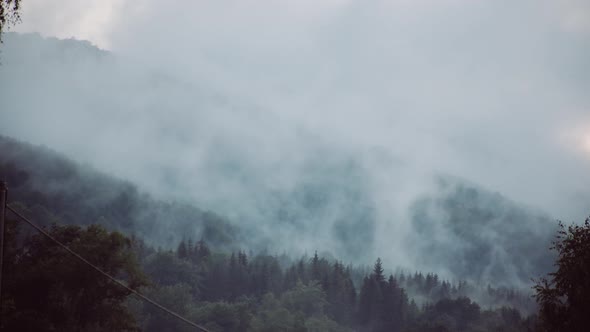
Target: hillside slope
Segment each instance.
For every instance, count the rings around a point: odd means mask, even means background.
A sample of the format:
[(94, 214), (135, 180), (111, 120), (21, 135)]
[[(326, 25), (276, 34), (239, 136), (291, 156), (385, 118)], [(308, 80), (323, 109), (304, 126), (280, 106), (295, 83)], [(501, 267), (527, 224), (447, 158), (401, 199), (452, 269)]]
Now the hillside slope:
[(175, 245), (183, 238), (199, 239), (203, 237), (216, 246), (231, 247), (235, 244), (237, 231), (226, 219), (188, 204), (158, 200), (146, 193), (142, 192), (134, 185), (99, 172), (88, 166), (80, 165), (45, 147), (40, 147), (20, 142), (0, 135), (0, 176), (7, 181), (9, 189), (9, 200), (11, 204), (22, 203), (27, 209), (27, 214), (37, 222), (46, 225), (51, 223), (87, 225), (93, 223), (99, 223), (109, 228), (136, 235), (147, 240), (150, 244), (168, 247)]

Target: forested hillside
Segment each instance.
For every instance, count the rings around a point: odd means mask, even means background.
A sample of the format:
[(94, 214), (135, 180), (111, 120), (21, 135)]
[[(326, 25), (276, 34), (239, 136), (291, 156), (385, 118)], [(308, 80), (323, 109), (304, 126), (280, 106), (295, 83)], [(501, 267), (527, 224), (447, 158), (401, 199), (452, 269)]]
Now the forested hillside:
[[(140, 239), (127, 239), (119, 233), (109, 233), (100, 226), (92, 225), (85, 228), (74, 226), (52, 226), (50, 234), (83, 255), (109, 273), (124, 279), (130, 287), (137, 289), (160, 304), (212, 331), (485, 331), (521, 331), (532, 329), (536, 323), (535, 316), (525, 317), (516, 307), (527, 305), (526, 295), (487, 287), (487, 297), (497, 302), (495, 307), (483, 307), (465, 295), (470, 292), (468, 283), (443, 281), (435, 274), (387, 274), (379, 258), (357, 285), (354, 280), (363, 270), (315, 255), (294, 260), (288, 257), (263, 254), (248, 254), (243, 251), (225, 253), (211, 250), (204, 240), (195, 241), (191, 239), (180, 242), (176, 250), (157, 250), (144, 244)], [(7, 235), (7, 258), (5, 284), (9, 286), (2, 303), (3, 326), (9, 330), (30, 331), (194, 331), (192, 327), (148, 303), (144, 302), (80, 262), (53, 242), (39, 235), (26, 235), (21, 233), (23, 225), (10, 217)], [(420, 303), (411, 294), (419, 294)]]
[[(414, 157), (384, 146), (384, 139), (361, 145), (368, 136), (353, 130), (342, 130), (350, 140), (344, 140), (330, 131), (311, 127), (281, 112), (289, 103), (269, 105), (214, 84), (203, 77), (192, 77), (157, 66), (151, 67), (76, 39), (45, 38), (37, 34), (5, 34), (0, 96), (3, 117), (0, 126), (1, 133), (37, 144), (44, 144), (92, 167), (80, 167), (49, 153), (47, 148), (35, 155), (33, 146), (21, 149), (11, 143), (3, 161), (27, 173), (31, 179), (20, 189), (18, 180), (9, 182), (14, 199), (26, 188), (57, 202), (42, 205), (68, 223), (100, 222), (142, 237), (150, 244), (171, 249), (185, 235), (197, 239), (210, 232), (210, 244), (250, 248), (254, 251), (287, 252), (296, 256), (317, 252), (361, 265), (380, 257), (392, 267), (436, 272), (450, 279), (465, 279), (484, 285), (490, 282), (507, 287), (530, 288), (530, 278), (547, 271), (551, 260), (536, 249), (538, 244), (549, 245), (556, 210), (539, 211), (538, 206), (529, 207), (491, 181), (436, 167), (431, 159), (417, 164), (408, 161)], [(123, 182), (94, 172), (91, 168), (116, 174)], [(330, 126), (340, 123), (335, 116), (325, 119)], [(64, 214), (79, 210), (80, 221)], [(402, 145), (421, 138), (392, 140)]]
[[(364, 264), (378, 256), (393, 262), (392, 268), (415, 269), (438, 272), (449, 278), (463, 279), (483, 285), (491, 282), (503, 287), (529, 288), (531, 278), (550, 270), (551, 258), (537, 249), (539, 244), (549, 245), (553, 224), (547, 216), (513, 203), (500, 195), (451, 177), (441, 177), (434, 190), (419, 197), (410, 205), (407, 235), (391, 244), (380, 253), (374, 242), (380, 235), (380, 219), (397, 223), (396, 217), (379, 216), (362, 168), (353, 161), (346, 159), (308, 165), (308, 174), (289, 190), (260, 194), (255, 200), (267, 199), (259, 215), (260, 221), (222, 218), (226, 211), (204, 211), (189, 202), (157, 199), (132, 184), (101, 173), (86, 165), (80, 165), (45, 147), (41, 148), (0, 136), (3, 154), (0, 169), (9, 181), (11, 200), (26, 202), (32, 216), (47, 224), (55, 217), (67, 224), (84, 224), (96, 223), (143, 238), (149, 245), (173, 248), (184, 237), (199, 239), (204, 236), (214, 248), (237, 249), (247, 247), (255, 251), (268, 250), (275, 252), (290, 251), (292, 255), (301, 255), (315, 250), (357, 264)], [(393, 239), (400, 236), (393, 231)], [(325, 225), (324, 219), (333, 222)]]
[(205, 237), (218, 248), (230, 248), (235, 245), (240, 232), (224, 218), (214, 213), (201, 210), (189, 204), (159, 200), (146, 193), (140, 191), (135, 185), (98, 172), (88, 165), (80, 165), (53, 151), (46, 147), (38, 147), (16, 141), (8, 137), (0, 136), (0, 176), (8, 182), (10, 202), (23, 203), (27, 207), (26, 214), (43, 225), (48, 225), (54, 222), (71, 225), (80, 225), (99, 224), (113, 230), (118, 230), (130, 235), (136, 235), (152, 245), (157, 246), (172, 247), (186, 235), (196, 238)]
[[(473, 272), (465, 271), (465, 278), (447, 280), (430, 271), (412, 271), (384, 265), (379, 258), (373, 265), (353, 265), (340, 258), (326, 258), (316, 254), (301, 257), (285, 251), (280, 254), (247, 247), (247, 241), (240, 242), (245, 232), (225, 219), (187, 204), (159, 201), (140, 191), (134, 185), (97, 172), (90, 167), (77, 164), (45, 147), (37, 147), (0, 136), (0, 150), (4, 154), (0, 164), (0, 174), (9, 182), (9, 202), (41, 225), (55, 224), (53, 232), (72, 241), (78, 236), (59, 225), (80, 225), (92, 230), (95, 224), (133, 236), (129, 246), (119, 249), (137, 258), (137, 268), (127, 267), (148, 278), (137, 284), (148, 296), (214, 331), (343, 331), (348, 329), (362, 331), (430, 331), (444, 327), (451, 331), (474, 331), (496, 329), (507, 331), (520, 331), (534, 324), (534, 318), (524, 319), (536, 310), (530, 291), (472, 281)], [(139, 327), (144, 331), (185, 330), (185, 325), (148, 304), (129, 297), (120, 310), (128, 310)], [(28, 228), (12, 220), (15, 240), (9, 254), (15, 257), (29, 257), (51, 243), (44, 242)], [(19, 275), (11, 274), (15, 290), (26, 286), (16, 280), (35, 270), (39, 257), (26, 260), (19, 259), (11, 263)], [(19, 310), (46, 310), (38, 308), (25, 309), (31, 303), (20, 298), (23, 294), (16, 290), (9, 296), (17, 306), (10, 309), (16, 325), (20, 319)], [(473, 209), (473, 193), (462, 198), (460, 188), (439, 204), (447, 208), (454, 200), (461, 199)], [(418, 231), (425, 231), (424, 200), (416, 203)], [(59, 287), (48, 272), (39, 276), (48, 288)], [(53, 296), (72, 296), (58, 288)], [(68, 316), (68, 306), (55, 309)], [(293, 222), (298, 222), (297, 216), (291, 216)], [(469, 215), (452, 220), (465, 220)], [(59, 326), (65, 322), (51, 321)], [(50, 321), (53, 314), (45, 313)], [(478, 217), (485, 222), (491, 218)], [(78, 287), (89, 287), (81, 282)]]
[(455, 179), (447, 177), (439, 179), (437, 192), (421, 197), (413, 203), (411, 210), (413, 228), (417, 235), (409, 240), (407, 245), (420, 253), (420, 258), (424, 260), (424, 266), (428, 266), (438, 271), (448, 270), (459, 276), (484, 283), (489, 282), (510, 286), (529, 287), (531, 276), (539, 276), (550, 270), (553, 259), (547, 252), (539, 250), (540, 245), (545, 248), (549, 246), (558, 225), (547, 215), (510, 201), (498, 193), (493, 193)]

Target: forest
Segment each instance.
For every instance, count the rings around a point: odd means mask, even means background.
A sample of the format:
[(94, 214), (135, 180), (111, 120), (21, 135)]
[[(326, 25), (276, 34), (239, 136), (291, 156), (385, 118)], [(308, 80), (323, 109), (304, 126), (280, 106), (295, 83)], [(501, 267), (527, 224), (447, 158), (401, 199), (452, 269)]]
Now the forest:
[[(122, 277), (131, 287), (139, 289), (148, 297), (212, 331), (520, 331), (533, 328), (535, 316), (523, 316), (516, 308), (504, 306), (486, 310), (466, 296), (466, 284), (441, 281), (436, 274), (385, 274), (380, 258), (359, 281), (354, 280), (364, 272), (358, 268), (314, 255), (290, 262), (287, 257), (259, 254), (251, 255), (242, 251), (227, 253), (215, 252), (202, 240), (181, 242), (176, 250), (156, 250), (136, 238), (127, 238), (118, 232), (109, 232), (99, 226), (55, 226), (50, 227), (51, 234), (110, 273)], [(135, 331), (191, 331), (195, 329), (148, 303), (144, 303), (75, 259), (53, 243), (39, 235), (21, 236), (17, 220), (11, 220), (7, 236), (8, 246), (4, 277), (5, 289), (3, 304), (4, 329), (8, 331)], [(524, 297), (511, 291), (497, 290), (489, 287), (489, 296), (516, 304)], [(422, 302), (418, 304), (405, 289), (420, 295)]]
[[(2, 137), (2, 150), (13, 157), (0, 163), (0, 172), (10, 185), (9, 202), (11, 207), (43, 226), (54, 237), (102, 269), (153, 300), (211, 331), (541, 331), (542, 321), (532, 291), (478, 284), (464, 280), (446, 280), (431, 272), (401, 270), (394, 266), (385, 266), (379, 257), (365, 265), (356, 265), (314, 252), (298, 257), (288, 252), (276, 253), (232, 246), (237, 230), (220, 216), (194, 208), (161, 202), (137, 191), (134, 186), (81, 166), (54, 152)], [(152, 305), (143, 301), (82, 263), (47, 238), (36, 232), (9, 213), (7, 222), (2, 305), (3, 331), (190, 331), (194, 328)], [(170, 226), (172, 231), (183, 226), (185, 231), (171, 247), (156, 246), (145, 241), (126, 218), (143, 205), (156, 207), (173, 216)], [(40, 189), (52, 177), (68, 185), (71, 197), (48, 194)], [(190, 217), (191, 223), (173, 224), (183, 217)], [(85, 204), (77, 205), (78, 201), (93, 202), (94, 210)], [(115, 194), (98, 195), (98, 189)], [(551, 284), (546, 284), (545, 291), (551, 293)], [(116, 197), (111, 202), (103, 197)]]

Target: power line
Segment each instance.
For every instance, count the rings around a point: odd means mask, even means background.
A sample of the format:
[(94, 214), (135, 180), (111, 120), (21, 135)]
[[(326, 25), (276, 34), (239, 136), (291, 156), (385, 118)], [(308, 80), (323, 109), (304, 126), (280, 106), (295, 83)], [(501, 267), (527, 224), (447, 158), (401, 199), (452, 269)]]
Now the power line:
[(8, 205), (5, 207), (21, 219), (37, 230), (39, 232), (60, 246), (75, 257), (109, 279), (132, 293), (141, 299), (147, 302), (190, 325), (204, 332), (210, 332), (209, 330), (191, 321), (177, 313), (167, 308), (126, 285), (122, 282), (101, 269), (83, 257), (55, 238), (42, 228), (38, 226)]

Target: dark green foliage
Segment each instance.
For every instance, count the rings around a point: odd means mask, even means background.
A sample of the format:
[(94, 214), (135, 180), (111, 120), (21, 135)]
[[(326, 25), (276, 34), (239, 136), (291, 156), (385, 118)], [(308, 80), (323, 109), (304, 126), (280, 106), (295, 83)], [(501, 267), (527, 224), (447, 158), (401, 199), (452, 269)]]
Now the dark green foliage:
[(359, 301), (358, 322), (367, 329), (371, 331), (400, 331), (407, 319), (408, 298), (404, 290), (400, 288), (396, 279), (391, 275), (387, 281), (382, 273), (384, 272), (381, 260), (377, 258), (372, 274), (364, 278), (359, 297)]
[(259, 310), (252, 323), (252, 331), (290, 331), (294, 332), (305, 331), (346, 331), (347, 329), (325, 315), (324, 310), (327, 304), (326, 295), (324, 291), (320, 285), (316, 283), (306, 285), (299, 281), (294, 288), (287, 291), (278, 299), (272, 294), (267, 294), (263, 297)]
[(439, 301), (435, 304), (426, 306), (424, 312), (425, 320), (432, 323), (431, 327), (443, 327), (447, 330), (452, 331), (466, 331), (473, 330), (473, 326), (475, 326), (480, 319), (481, 312), (479, 306), (468, 298), (464, 297), (461, 297), (456, 299), (444, 299)]
[(381, 283), (385, 281), (385, 278), (383, 274), (384, 270), (383, 271), (382, 263), (380, 258), (377, 258), (377, 259), (374, 265), (372, 277), (378, 282)]
[(193, 308), (189, 315), (194, 321), (205, 322), (204, 326), (211, 331), (228, 332), (238, 332), (247, 331), (252, 319), (252, 306), (247, 302), (236, 302), (232, 303), (224, 302), (215, 302), (211, 303), (202, 303), (197, 307)]
[(534, 299), (526, 292), (516, 290), (512, 288), (501, 287), (495, 288), (489, 285), (485, 288), (477, 287), (464, 281), (452, 283), (448, 281), (440, 279), (437, 274), (427, 273), (425, 277), (423, 273), (417, 272), (413, 274), (407, 274), (400, 272), (395, 276), (401, 287), (405, 289), (410, 294), (417, 298), (426, 298), (433, 303), (446, 298), (455, 298), (469, 296), (477, 296), (479, 302), (482, 306), (489, 307), (501, 307), (506, 306), (518, 308), (527, 313), (534, 313), (537, 309)]
[[(405, 331), (520, 331), (535, 325), (533, 320), (523, 320), (519, 312), (511, 308), (483, 311), (467, 297), (444, 298), (432, 304), (426, 303), (421, 310), (408, 296), (396, 276), (385, 277), (383, 263), (378, 259), (369, 275), (364, 278), (358, 297), (351, 276), (352, 267), (346, 267), (338, 261), (332, 262), (316, 254), (310, 259), (303, 258), (282, 268), (278, 257), (262, 254), (251, 256), (242, 251), (227, 254), (211, 251), (203, 239), (195, 244), (190, 239), (179, 245), (176, 252), (152, 250), (138, 239), (127, 240), (118, 233), (109, 233), (92, 225), (86, 231), (74, 226), (55, 228), (54, 233), (81, 253), (92, 259), (100, 260), (109, 255), (97, 245), (89, 246), (95, 236), (101, 242), (111, 239), (114, 254), (118, 243), (126, 248), (117, 259), (103, 261), (108, 271), (118, 274), (110, 265), (122, 267), (133, 286), (143, 285), (143, 280), (129, 277), (137, 274), (137, 268), (129, 270), (120, 265), (137, 252), (150, 283), (141, 290), (151, 298), (178, 313), (195, 321), (213, 331)], [(144, 331), (191, 331), (190, 327), (151, 305), (134, 298), (127, 299), (127, 293), (108, 288), (108, 283), (87, 289), (85, 285), (98, 283), (90, 274), (82, 273), (84, 267), (60, 255), (55, 249), (40, 250), (43, 238), (32, 236), (23, 248), (16, 250), (17, 238), (11, 234), (8, 255), (18, 258), (19, 264), (27, 264), (29, 270), (10, 269), (23, 276), (22, 280), (13, 278), (14, 291), (3, 307), (6, 316), (31, 330), (48, 331), (54, 330), (67, 331), (83, 328), (87, 330), (132, 330), (138, 327)], [(413, 277), (399, 277), (404, 283), (419, 285), (425, 291), (439, 288), (444, 284), (452, 295), (466, 287), (463, 283), (453, 285), (432, 274), (423, 275), (417, 272)], [(52, 304), (48, 307), (35, 302), (39, 295)], [(24, 286), (38, 283), (40, 287), (29, 290)], [(21, 303), (38, 304), (26, 310)], [(27, 256), (44, 258), (35, 260), (22, 259)], [(100, 296), (112, 296), (110, 300), (100, 300)], [(94, 321), (91, 317), (100, 317), (100, 322)], [(84, 242), (72, 240), (80, 237)], [(136, 327), (131, 312), (138, 323)], [(59, 284), (62, 279), (69, 283)]]
[(190, 285), (191, 290), (194, 294), (198, 294), (201, 280), (202, 278), (202, 272), (199, 267), (178, 258), (171, 252), (158, 252), (147, 257), (143, 264), (144, 271), (151, 280), (158, 285), (169, 286), (181, 283)]
[(184, 240), (182, 240), (179, 245), (177, 249), (177, 257), (181, 259), (187, 259), (188, 255), (188, 252), (186, 244)]
[[(148, 332), (161, 332), (194, 331), (194, 328), (164, 312), (150, 304), (144, 302), (140, 302), (135, 304), (137, 308), (134, 311), (142, 313), (136, 315), (141, 325), (141, 330)], [(192, 287), (186, 284), (178, 283), (178, 284), (167, 286), (162, 286), (146, 289), (144, 293), (149, 297), (155, 301), (181, 315), (185, 317), (189, 314), (193, 301), (191, 294)]]
[(517, 309), (504, 307), (494, 310), (481, 311), (479, 306), (468, 298), (464, 297), (454, 299), (444, 299), (434, 304), (429, 304), (425, 306), (420, 314), (409, 325), (404, 331), (411, 332), (460, 331), (478, 332), (491, 331), (511, 332), (534, 331), (536, 323), (534, 315), (524, 320)]
[(2, 41), (2, 33), (6, 28), (19, 22), (20, 18), (20, 11), (21, 7), (20, 6), (21, 0), (0, 0), (0, 44)]
[(566, 227), (560, 222), (557, 238), (552, 247), (558, 254), (556, 264), (557, 270), (549, 275), (549, 279), (541, 278), (534, 287), (536, 291), (536, 298), (540, 306), (539, 314), (543, 331), (587, 331), (590, 326), (590, 218), (585, 220), (583, 225), (573, 225)]
[[(116, 284), (83, 263), (50, 240), (40, 234), (23, 238), (18, 236), (17, 221), (9, 219), (8, 226), (3, 285), (2, 322), (4, 330), (9, 331), (132, 331), (137, 329), (134, 319), (124, 305), (125, 299), (130, 295), (129, 291)], [(130, 249), (131, 241), (117, 232), (108, 232), (102, 227), (93, 225), (83, 228), (76, 226), (54, 226), (49, 231), (51, 235), (111, 275), (125, 279), (131, 288), (137, 288), (145, 284), (145, 280)]]
[(334, 262), (332, 270), (327, 279), (326, 288), (328, 304), (326, 311), (329, 316), (334, 318), (338, 322), (350, 324), (354, 321), (354, 316), (356, 309), (356, 292), (355, 287), (350, 277), (349, 273), (340, 262)]
[(306, 331), (304, 324), (304, 319), (301, 315), (297, 315), (282, 306), (279, 300), (276, 299), (274, 295), (269, 293), (262, 298), (258, 317), (255, 317), (252, 323), (252, 330), (259, 332), (285, 331), (290, 332), (301, 332)]

